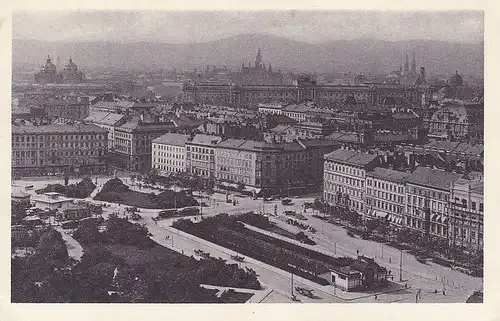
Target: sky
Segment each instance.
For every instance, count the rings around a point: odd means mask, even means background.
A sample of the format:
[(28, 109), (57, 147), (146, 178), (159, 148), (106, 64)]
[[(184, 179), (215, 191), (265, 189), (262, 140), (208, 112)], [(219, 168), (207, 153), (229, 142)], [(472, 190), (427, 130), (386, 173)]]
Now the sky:
[(74, 11), (50, 12), (18, 11), (13, 14), (13, 39), (31, 39), (51, 41), (95, 41), (128, 42), (148, 41), (170, 43), (183, 43), (206, 42), (243, 34), (268, 34), (311, 43), (345, 39), (372, 38), (391, 41), (408, 40), (437, 40), (453, 42), (482, 42), (484, 32), (483, 13), (479, 11), (445, 11), (441, 12), (407, 11), (305, 11), (290, 10), (286, 11), (224, 11), (215, 12), (177, 11)]

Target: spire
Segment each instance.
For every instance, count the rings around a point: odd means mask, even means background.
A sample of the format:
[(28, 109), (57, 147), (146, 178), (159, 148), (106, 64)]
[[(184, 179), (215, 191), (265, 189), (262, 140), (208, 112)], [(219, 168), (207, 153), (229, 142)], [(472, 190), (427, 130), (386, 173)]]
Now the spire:
[(405, 56), (405, 60), (403, 70), (403, 72), (407, 73), (409, 70), (408, 54), (406, 52)]
[(69, 62), (70, 63), (72, 63), (72, 57), (70, 55)]
[(270, 63), (269, 65), (268, 72), (271, 73), (272, 73), (272, 67)]
[(261, 50), (262, 49), (258, 48), (258, 51), (255, 62), (255, 67), (258, 68), (262, 67), (262, 59)]
[(411, 66), (411, 70), (413, 74), (416, 74), (416, 63), (415, 54), (415, 50), (413, 50), (413, 57)]

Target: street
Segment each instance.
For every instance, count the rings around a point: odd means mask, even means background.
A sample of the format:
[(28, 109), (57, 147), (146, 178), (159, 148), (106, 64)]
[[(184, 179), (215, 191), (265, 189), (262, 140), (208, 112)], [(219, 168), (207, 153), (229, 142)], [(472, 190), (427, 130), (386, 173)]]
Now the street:
[[(337, 289), (335, 294), (332, 286), (321, 286), (294, 275), (294, 286), (309, 288), (314, 285), (315, 300), (296, 294), (301, 302), (414, 302), (416, 292), (421, 289), (420, 302), (464, 302), (474, 291), (482, 289), (483, 279), (470, 276), (433, 263), (421, 264), (412, 255), (402, 252), (402, 273), (403, 281), (399, 281), (401, 252), (397, 249), (371, 241), (348, 236), (345, 229), (312, 216), (312, 209), (304, 213), (303, 206), (304, 202), (313, 202), (315, 195), (293, 199), (292, 205), (283, 206), (280, 201), (264, 202), (265, 213), (273, 213), (275, 205), (280, 216), (284, 210), (292, 210), (305, 215), (307, 219), (304, 223), (316, 229), (316, 233), (305, 232), (317, 243), (313, 248), (328, 252), (333, 255), (354, 257), (358, 254), (374, 258), (381, 265), (387, 268), (394, 277), (394, 290), (398, 287), (403, 289), (388, 293), (378, 293), (376, 301), (374, 294), (343, 293)], [(185, 236), (170, 227), (173, 219), (162, 220), (156, 223), (151, 218), (157, 216), (160, 210), (140, 209), (139, 213), (143, 218), (138, 222), (146, 225), (156, 242), (186, 255), (194, 255), (194, 250), (200, 249), (216, 257), (220, 257), (234, 263), (229, 256), (234, 253), (224, 250), (205, 241)], [(257, 273), (259, 281), (274, 291), (262, 302), (288, 302), (291, 289), (291, 274), (247, 257), (244, 262), (238, 264), (254, 269)], [(236, 197), (238, 206), (225, 202), (226, 194), (216, 193), (206, 202), (210, 207), (203, 207), (203, 216), (212, 216), (221, 213), (233, 214), (254, 211), (258, 213), (262, 211), (262, 199), (254, 200), (250, 197)], [(26, 192), (34, 195), (36, 189), (43, 188), (48, 183), (62, 182), (60, 178), (51, 178), (14, 181), (13, 189), (24, 190), (24, 186), (31, 185), (35, 186)], [(109, 207), (103, 207), (104, 217), (114, 212), (123, 213), (126, 206), (108, 202)], [(296, 227), (290, 226), (281, 220), (271, 217), (272, 221), (281, 227), (295, 233), (301, 231)], [(98, 188), (92, 193), (93, 197), (110, 177), (98, 177)], [(86, 200), (99, 204), (105, 203), (87, 198)], [(71, 179), (70, 183), (77, 183), (80, 179)], [(129, 178), (124, 183), (130, 184)], [(409, 289), (404, 289), (405, 284)]]

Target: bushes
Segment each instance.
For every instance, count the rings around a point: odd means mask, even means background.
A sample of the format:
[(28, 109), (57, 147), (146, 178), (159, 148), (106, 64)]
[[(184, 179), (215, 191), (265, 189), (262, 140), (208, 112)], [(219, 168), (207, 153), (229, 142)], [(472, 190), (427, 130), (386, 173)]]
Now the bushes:
[(161, 208), (180, 208), (190, 206), (197, 206), (198, 202), (189, 194), (185, 191), (177, 192), (171, 190), (167, 190), (157, 195), (143, 193), (131, 190), (121, 180), (116, 178), (108, 181), (94, 198), (94, 199), (104, 201), (117, 203), (144, 208), (158, 209)]
[(46, 188), (35, 191), (39, 194), (50, 192), (56, 192), (64, 195), (68, 197), (75, 198), (83, 199), (84, 198), (89, 197), (96, 187), (89, 177), (85, 177), (79, 183), (66, 186), (59, 184), (49, 184)]

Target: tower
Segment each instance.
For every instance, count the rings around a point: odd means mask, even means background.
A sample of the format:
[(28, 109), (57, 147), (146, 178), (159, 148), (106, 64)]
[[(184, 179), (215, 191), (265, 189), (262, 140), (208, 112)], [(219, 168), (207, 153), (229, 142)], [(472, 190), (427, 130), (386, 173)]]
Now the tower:
[(269, 66), (268, 72), (271, 73), (272, 73), (272, 67), (270, 63)]
[(416, 75), (417, 74), (416, 67), (415, 51), (414, 49), (413, 52), (413, 57), (411, 67), (411, 72)]
[(403, 67), (403, 71), (404, 73), (408, 73), (409, 69), (408, 54), (405, 54), (405, 62)]
[(255, 62), (255, 68), (261, 68), (262, 66), (262, 59), (261, 50), (259, 47)]
[(60, 69), (60, 59), (58, 55), (57, 57), (56, 67), (59, 71)]

